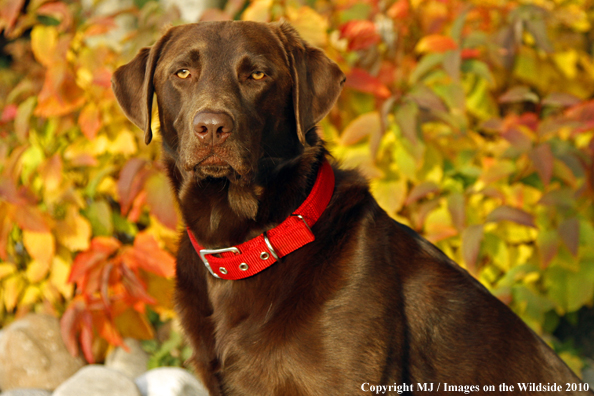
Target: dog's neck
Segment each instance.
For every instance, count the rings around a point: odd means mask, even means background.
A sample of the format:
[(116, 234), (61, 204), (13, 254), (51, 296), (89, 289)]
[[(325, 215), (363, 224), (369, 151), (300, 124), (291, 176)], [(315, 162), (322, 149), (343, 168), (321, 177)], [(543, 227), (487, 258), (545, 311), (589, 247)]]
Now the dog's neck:
[[(199, 181), (186, 181), (181, 188), (176, 189), (180, 200), (185, 224), (191, 229), (199, 243), (208, 248), (221, 248), (240, 244), (276, 226), (288, 216), (305, 200), (313, 185), (318, 167), (327, 153), (321, 141), (317, 141), (314, 145), (306, 147), (300, 155), (292, 159), (281, 161), (263, 161), (254, 182), (244, 185), (233, 183), (226, 179), (207, 179)], [(265, 179), (260, 175), (266, 175)]]

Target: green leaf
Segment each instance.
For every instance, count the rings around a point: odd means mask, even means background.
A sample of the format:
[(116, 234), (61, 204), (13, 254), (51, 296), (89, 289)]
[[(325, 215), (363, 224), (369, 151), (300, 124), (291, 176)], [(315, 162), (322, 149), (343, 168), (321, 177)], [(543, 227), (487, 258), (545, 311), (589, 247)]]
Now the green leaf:
[(591, 302), (594, 297), (594, 261), (581, 261), (579, 271), (571, 271), (559, 266), (550, 266), (547, 270), (545, 280), (549, 298), (553, 301), (562, 312), (572, 312), (577, 310), (587, 303)]
[(114, 228), (111, 209), (107, 203), (104, 200), (92, 201), (83, 213), (89, 221), (91, 225), (93, 236), (109, 236), (113, 234)]

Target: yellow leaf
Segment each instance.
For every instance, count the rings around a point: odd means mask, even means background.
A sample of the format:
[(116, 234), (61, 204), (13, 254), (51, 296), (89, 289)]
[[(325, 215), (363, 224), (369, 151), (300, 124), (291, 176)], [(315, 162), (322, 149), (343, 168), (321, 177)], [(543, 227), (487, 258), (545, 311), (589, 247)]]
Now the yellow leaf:
[(68, 299), (72, 296), (73, 289), (73, 285), (67, 281), (70, 273), (71, 265), (67, 262), (60, 256), (55, 256), (52, 262), (50, 276), (49, 281), (64, 297)]
[(273, 3), (273, 0), (255, 0), (249, 5), (242, 15), (242, 20), (248, 20), (262, 22), (266, 22), (270, 21), (270, 9)]
[(117, 138), (111, 142), (107, 149), (109, 153), (116, 154), (121, 154), (125, 156), (129, 156), (137, 152), (137, 147), (136, 142), (134, 136), (131, 131), (125, 129), (117, 133)]
[(131, 337), (137, 339), (145, 340), (152, 339), (154, 335), (154, 332), (152, 327), (145, 316), (130, 308), (114, 319), (116, 326), (122, 337)]
[(53, 63), (58, 39), (58, 32), (56, 28), (57, 27), (38, 24), (33, 29), (31, 33), (31, 45), (34, 56), (44, 66), (48, 67)]
[(26, 271), (26, 276), (30, 283), (36, 283), (44, 279), (48, 272), (50, 267), (50, 262), (44, 262), (33, 260), (28, 265)]
[(8, 276), (13, 274), (17, 271), (16, 266), (15, 264), (11, 263), (0, 263), (0, 280)]
[[(60, 294), (55, 286), (49, 282), (42, 282), (40, 288), (41, 293), (44, 299), (51, 303), (51, 304), (55, 304), (60, 301), (61, 301), (61, 297)], [(65, 298), (70, 299), (70, 295)]]
[(56, 235), (59, 242), (61, 244), (72, 251), (85, 250), (90, 246), (91, 227), (88, 221), (79, 214), (75, 206), (70, 206), (67, 211), (67, 214), (64, 220), (58, 222), (56, 228)]
[(388, 214), (393, 215), (399, 211), (403, 207), (407, 193), (407, 187), (405, 179), (402, 179), (398, 181), (383, 181), (373, 180), (370, 185), (371, 191), (378, 203)]
[(36, 261), (48, 266), (54, 256), (55, 250), (54, 236), (49, 232), (35, 232), (27, 230), (23, 230), (23, 242), (30, 256)]
[(25, 290), (25, 291), (19, 303), (19, 305), (25, 306), (34, 304), (40, 300), (40, 295), (41, 295), (39, 287), (31, 285), (29, 285)]
[(287, 10), (287, 17), (291, 23), (302, 37), (304, 39), (315, 46), (322, 47), (326, 45), (328, 40), (327, 34), (328, 26), (328, 20), (311, 8), (306, 6), (303, 6), (298, 8), (288, 7)]
[(563, 52), (557, 52), (553, 54), (553, 60), (557, 66), (567, 78), (572, 79), (576, 77), (578, 69), (577, 70), (578, 52), (574, 49), (570, 49)]
[(16, 306), (19, 297), (25, 285), (23, 280), (19, 274), (16, 274), (2, 281), (3, 296), (4, 304), (6, 308), (6, 311), (12, 311)]
[(156, 299), (158, 303), (151, 308), (162, 315), (168, 316), (174, 314), (174, 291), (175, 281), (172, 279), (168, 279), (148, 272), (144, 272), (143, 277), (147, 285), (147, 293)]

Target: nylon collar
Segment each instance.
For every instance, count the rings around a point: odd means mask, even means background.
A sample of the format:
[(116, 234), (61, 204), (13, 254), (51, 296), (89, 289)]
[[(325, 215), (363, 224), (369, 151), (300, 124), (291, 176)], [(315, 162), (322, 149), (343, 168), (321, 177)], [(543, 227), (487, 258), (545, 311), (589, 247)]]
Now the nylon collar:
[(229, 280), (238, 280), (252, 276), (271, 266), (285, 256), (315, 240), (315, 237), (310, 228), (316, 223), (327, 206), (333, 194), (335, 182), (334, 173), (328, 161), (324, 160), (319, 168), (315, 183), (308, 197), (291, 215), (276, 227), (248, 241), (236, 246), (220, 249), (206, 249), (199, 244), (188, 226), (187, 231), (192, 244), (208, 270), (214, 277)]

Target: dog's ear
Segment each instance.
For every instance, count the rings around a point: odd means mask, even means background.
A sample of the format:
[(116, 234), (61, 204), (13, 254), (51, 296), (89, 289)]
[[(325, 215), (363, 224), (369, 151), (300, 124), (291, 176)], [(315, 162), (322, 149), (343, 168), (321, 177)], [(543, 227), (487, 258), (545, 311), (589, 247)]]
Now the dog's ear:
[(293, 97), (294, 109), (297, 125), (297, 132), (302, 145), (307, 146), (305, 137), (308, 131), (312, 129), (320, 120), (324, 118), (333, 106), (341, 91), (346, 78), (344, 74), (335, 62), (328, 58), (322, 50), (312, 46), (302, 39), (293, 27), (286, 22), (271, 24), (278, 29), (278, 35), (285, 49), (293, 80)]
[(171, 35), (171, 29), (153, 46), (141, 49), (132, 61), (118, 68), (114, 73), (111, 81), (113, 91), (119, 104), (128, 118), (141, 129), (145, 131), (145, 143), (149, 144), (152, 138), (151, 121), (154, 89), (153, 82), (153, 78), (161, 50)]

